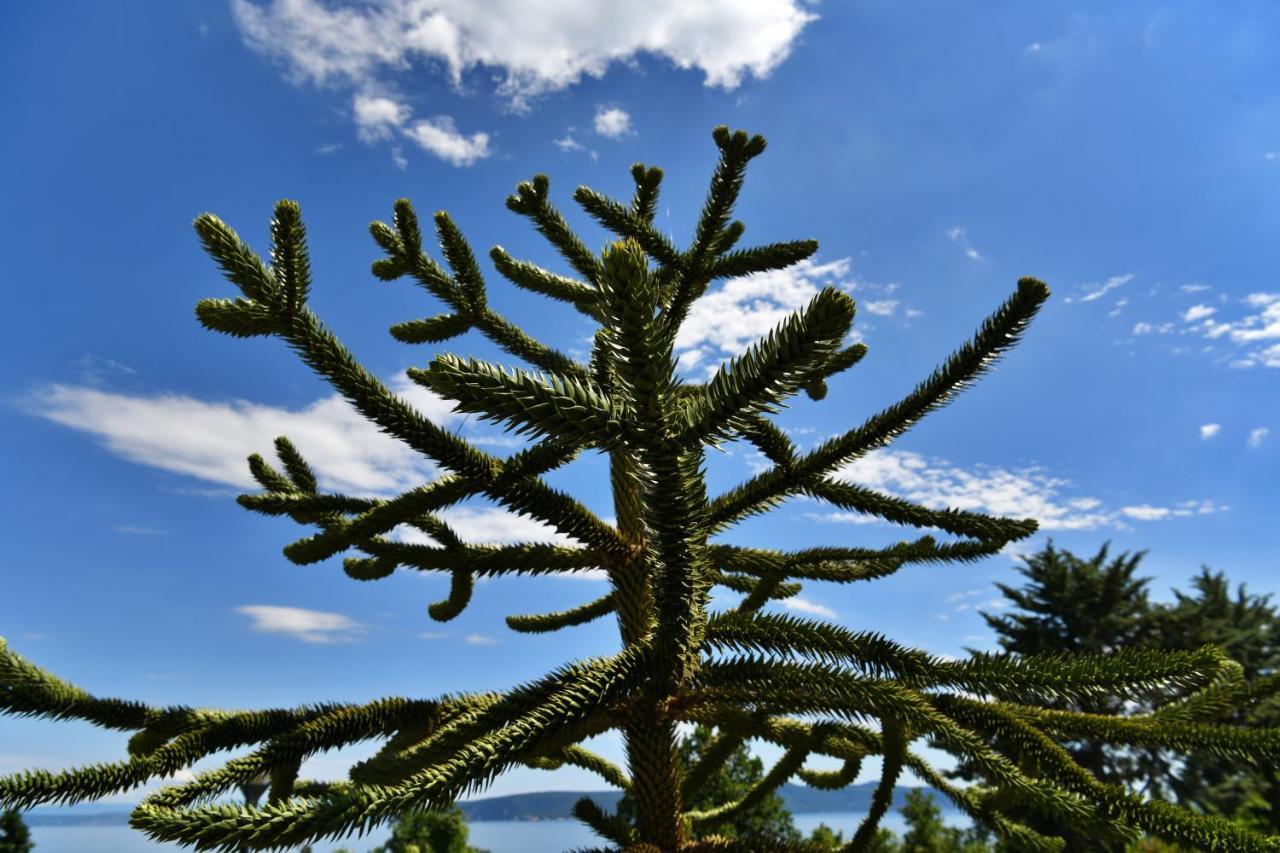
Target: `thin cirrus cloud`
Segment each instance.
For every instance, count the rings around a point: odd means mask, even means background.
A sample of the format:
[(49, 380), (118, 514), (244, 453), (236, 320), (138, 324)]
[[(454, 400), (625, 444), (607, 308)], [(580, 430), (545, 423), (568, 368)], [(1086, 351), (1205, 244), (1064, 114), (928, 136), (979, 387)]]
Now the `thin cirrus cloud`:
[[(765, 78), (787, 58), (799, 33), (817, 17), (795, 0), (757, 0), (751, 3), (717, 0), (701, 3), (693, 13), (683, 0), (635, 0), (606, 4), (568, 4), (551, 0), (513, 0), (482, 4), (456, 0), (385, 0), (376, 4), (333, 6), (314, 0), (274, 0), (268, 3), (232, 0), (233, 16), (248, 47), (281, 63), (292, 81), (347, 89), (356, 97), (352, 111), (362, 138), (385, 139), (397, 133), (456, 165), (468, 165), (491, 154), (486, 133), (461, 134), (444, 115), (410, 124), (409, 107), (396, 93), (398, 80), (416, 68), (443, 68), (451, 84), (460, 91), (467, 72), (482, 69), (496, 77), (496, 93), (512, 111), (527, 111), (535, 97), (571, 87), (585, 76), (600, 77), (615, 63), (630, 64), (642, 55), (652, 55), (681, 69), (701, 72), (705, 85), (732, 91), (748, 77)], [(388, 106), (382, 105), (372, 127), (361, 123), (361, 98), (366, 99), (364, 115), (369, 118), (367, 99), (390, 101), (396, 121), (386, 121)]]
[(250, 629), (258, 632), (280, 634), (308, 643), (319, 644), (331, 644), (355, 642), (362, 638), (367, 629), (360, 623), (342, 614), (294, 607), (266, 605), (246, 605), (234, 609), (251, 620)]
[[(324, 488), (355, 494), (397, 493), (430, 479), (434, 470), (419, 454), (378, 430), (336, 394), (295, 410), (240, 400), (210, 402), (179, 394), (136, 395), (113, 392), (93, 387), (53, 384), (30, 394), (23, 404), (30, 413), (97, 437), (107, 450), (127, 460), (224, 486), (256, 489), (245, 459), (255, 452), (271, 458), (275, 436), (286, 435), (315, 468)], [(455, 421), (451, 403), (418, 386), (402, 374), (391, 383), (392, 390), (437, 424)]]
[[(1126, 521), (1152, 521), (1212, 514), (1229, 509), (1211, 501), (1191, 500), (1164, 506), (1140, 505), (1109, 508), (1097, 497), (1069, 494), (1070, 481), (1035, 467), (1012, 469), (993, 466), (976, 466), (970, 470), (910, 451), (878, 449), (839, 469), (834, 478), (908, 499), (935, 509), (949, 508), (990, 513), (999, 516), (1036, 519), (1043, 530), (1085, 530), (1126, 527)], [(819, 520), (849, 523), (878, 523), (877, 517), (845, 511), (812, 516)]]

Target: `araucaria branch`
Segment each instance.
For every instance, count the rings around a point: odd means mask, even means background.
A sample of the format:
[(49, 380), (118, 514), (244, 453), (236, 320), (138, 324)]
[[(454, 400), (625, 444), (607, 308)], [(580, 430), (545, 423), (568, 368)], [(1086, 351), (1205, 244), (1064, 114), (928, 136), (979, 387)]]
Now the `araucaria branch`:
[[(811, 580), (853, 584), (884, 577), (908, 565), (976, 561), (1035, 531), (1035, 522), (925, 507), (839, 479), (839, 468), (888, 443), (986, 372), (1018, 339), (1049, 293), (1042, 282), (1024, 278), (974, 335), (904, 398), (847, 431), (802, 453), (769, 417), (797, 393), (824, 398), (829, 378), (858, 364), (866, 348), (847, 342), (856, 308), (848, 293), (828, 288), (701, 384), (678, 374), (674, 342), (692, 307), (716, 280), (787, 268), (817, 251), (811, 240), (736, 249), (745, 227), (731, 216), (749, 162), (766, 148), (762, 137), (716, 128), (719, 161), (690, 245), (681, 249), (652, 223), (663, 173), (637, 164), (634, 198), (626, 204), (581, 187), (573, 198), (617, 240), (593, 255), (552, 205), (545, 175), (520, 185), (506, 206), (531, 221), (575, 271), (561, 276), (493, 248), (492, 265), (513, 284), (566, 303), (599, 325), (588, 364), (537, 340), (492, 308), (476, 254), (445, 212), (434, 217), (443, 265), (426, 254), (418, 218), (408, 200), (396, 202), (393, 222), (370, 227), (385, 256), (372, 265), (377, 278), (420, 283), (442, 313), (393, 325), (391, 334), (408, 344), (438, 344), (475, 329), (525, 365), (518, 368), (441, 354), (410, 378), (469, 412), (530, 437), (528, 446), (506, 459), (491, 454), (429, 420), (371, 375), (311, 310), (312, 275), (300, 209), (289, 200), (276, 205), (266, 261), (213, 214), (199, 216), (195, 231), (240, 295), (199, 302), (196, 313), (205, 327), (237, 337), (278, 337), (368, 419), (446, 472), (433, 482), (387, 500), (323, 492), (300, 447), (277, 439), (278, 467), (255, 455), (248, 465), (264, 491), (239, 498), (247, 509), (311, 526), (314, 532), (284, 548), (289, 560), (305, 565), (343, 554), (346, 574), (365, 582), (399, 571), (448, 572), (450, 594), (429, 608), (434, 620), (454, 619), (469, 604), (478, 576), (604, 571), (608, 594), (564, 612), (510, 616), (514, 632), (554, 632), (610, 616), (621, 638), (615, 655), (576, 661), (509, 691), (235, 712), (100, 699), (37, 668), (0, 644), (0, 708), (14, 714), (73, 719), (133, 732), (126, 760), (58, 772), (28, 771), (0, 779), (0, 807), (75, 802), (125, 793), (224, 749), (242, 751), (222, 766), (148, 795), (132, 814), (132, 825), (152, 837), (204, 849), (278, 849), (361, 831), (408, 811), (445, 807), (515, 766), (587, 768), (631, 795), (634, 822), (582, 801), (574, 811), (614, 850), (663, 851), (759, 849), (748, 841), (696, 837), (693, 828), (733, 814), (794, 777), (821, 789), (848, 786), (867, 757), (881, 756), (882, 774), (868, 817), (845, 849), (868, 850), (904, 768), (935, 787), (1015, 850), (1062, 850), (1063, 844), (1005, 816), (1030, 811), (1117, 842), (1152, 835), (1198, 850), (1274, 851), (1280, 842), (1101, 782), (1074, 763), (1062, 744), (1088, 740), (1275, 762), (1280, 732), (1221, 723), (1235, 709), (1270, 698), (1278, 685), (1241, 682), (1238, 668), (1211, 646), (1192, 652), (1122, 651), (1091, 657), (979, 655), (946, 661), (877, 635), (766, 610)], [(798, 495), (936, 533), (882, 548), (826, 547), (786, 551), (724, 544), (734, 525)], [(441, 510), (477, 496), (539, 521), (577, 544), (470, 545), (445, 523)], [(697, 813), (684, 805), (740, 743), (753, 739), (781, 746), (782, 758), (742, 800)], [(610, 523), (543, 477), (592, 449), (608, 455), (614, 507)], [(721, 495), (709, 495), (703, 466), (707, 448), (742, 440), (759, 449), (771, 466)], [(366, 741), (382, 746), (338, 783), (299, 780), (298, 768), (311, 754)], [(1058, 699), (1088, 696), (1139, 697), (1154, 711), (1111, 717), (1051, 709)], [(703, 723), (717, 732), (700, 763), (685, 773), (676, 758), (680, 724)], [(981, 783), (961, 789), (943, 778), (921, 758), (921, 743), (953, 754)], [(580, 742), (612, 729), (625, 738), (625, 769), (583, 748)], [(223, 796), (266, 774), (269, 800), (255, 809), (228, 804)], [(708, 609), (716, 585), (743, 595), (731, 611)], [(805, 769), (819, 755), (842, 763), (834, 772)], [(407, 525), (435, 544), (411, 544), (395, 533)]]

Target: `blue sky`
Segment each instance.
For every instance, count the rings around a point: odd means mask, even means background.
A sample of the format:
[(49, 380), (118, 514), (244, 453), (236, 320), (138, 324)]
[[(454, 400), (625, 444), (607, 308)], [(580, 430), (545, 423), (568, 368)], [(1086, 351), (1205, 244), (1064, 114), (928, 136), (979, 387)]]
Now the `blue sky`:
[[(1023, 550), (1054, 541), (1076, 551), (1149, 549), (1144, 565), (1159, 598), (1207, 564), (1261, 592), (1278, 591), (1277, 461), (1280, 457), (1280, 265), (1272, 248), (1280, 206), (1280, 61), (1275, 42), (1280, 10), (1266, 3), (1046, 3), (732, 2), (615, 4), (607, 14), (573, 2), (492, 3), (484, 16), (457, 2), (244, 3), (6, 4), (0, 14), (0, 69), (9, 119), (0, 146), (6, 202), (0, 210), (8, 308), (0, 318), (7, 543), (0, 631), (21, 654), (95, 692), (156, 702), (244, 707), (504, 687), (617, 643), (608, 620), (545, 638), (511, 634), (505, 614), (560, 609), (598, 596), (595, 578), (483, 582), (466, 614), (444, 626), (430, 622), (425, 605), (444, 596), (445, 578), (399, 575), (371, 585), (347, 580), (336, 561), (297, 568), (279, 550), (305, 531), (246, 513), (232, 499), (250, 485), (243, 457), (288, 433), (334, 489), (385, 494), (432, 477), (432, 467), (366, 427), (276, 340), (237, 341), (201, 330), (191, 311), (198, 298), (231, 294), (189, 229), (193, 216), (211, 209), (263, 251), (272, 202), (297, 198), (310, 229), (315, 308), (370, 368), (442, 421), (504, 453), (499, 434), (459, 417), (402, 378), (435, 352), (391, 340), (388, 325), (437, 311), (420, 289), (375, 281), (367, 267), (379, 254), (364, 229), (407, 195), (423, 214), (447, 208), (481, 254), (494, 244), (558, 270), (564, 264), (503, 201), (519, 181), (548, 172), (554, 198), (593, 247), (606, 242), (569, 199), (578, 184), (626, 197), (631, 162), (662, 165), (667, 175), (657, 222), (687, 240), (715, 158), (709, 129), (721, 123), (766, 135), (771, 147), (753, 164), (739, 209), (750, 243), (815, 236), (817, 258), (786, 273), (727, 283), (710, 294), (679, 343), (691, 377), (736, 353), (824, 285), (848, 289), (860, 305), (856, 329), (871, 353), (820, 405), (802, 400), (779, 418), (804, 445), (852, 425), (909, 390), (1028, 274), (1047, 280), (1055, 293), (1023, 343), (975, 389), (843, 475), (916, 500), (1039, 518), (1044, 529)], [(992, 643), (979, 615), (1016, 564), (1004, 554), (972, 567), (919, 567), (859, 588), (812, 584), (789, 606), (947, 654)], [(0, 720), (0, 771), (114, 759), (124, 740), (77, 725)], [(734, 532), (734, 542), (799, 544), (888, 543), (905, 533), (796, 500)], [(592, 329), (568, 309), (514, 289), (489, 269), (491, 302), (539, 336), (570, 350), (584, 349)], [(545, 537), (548, 532), (479, 503), (457, 508), (450, 520), (473, 542)], [(610, 512), (599, 460), (584, 459), (555, 478), (605, 515)], [(493, 793), (598, 784), (577, 774), (525, 772), (499, 779)], [(714, 491), (751, 474), (759, 459), (735, 446), (711, 464)], [(493, 356), (492, 347), (470, 334), (447, 349)], [(344, 762), (327, 757), (312, 772), (333, 776)]]

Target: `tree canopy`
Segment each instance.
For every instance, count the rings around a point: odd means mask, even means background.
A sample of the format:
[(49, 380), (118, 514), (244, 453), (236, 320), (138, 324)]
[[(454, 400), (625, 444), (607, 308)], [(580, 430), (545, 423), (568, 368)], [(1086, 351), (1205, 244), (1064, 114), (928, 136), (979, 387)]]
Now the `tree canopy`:
[[(581, 360), (539, 340), (497, 311), (475, 252), (447, 212), (433, 216), (441, 262), (426, 253), (421, 223), (409, 200), (395, 202), (393, 221), (369, 229), (384, 254), (371, 267), (379, 280), (409, 279), (433, 299), (437, 314), (392, 325), (390, 334), (406, 344), (434, 346), (475, 330), (523, 367), (438, 352), (409, 378), (468, 412), (527, 437), (527, 445), (503, 458), (435, 423), (372, 375), (316, 314), (309, 297), (314, 280), (301, 208), (290, 200), (276, 204), (269, 253), (259, 254), (213, 213), (196, 218), (196, 235), (239, 293), (198, 303), (199, 322), (228, 336), (277, 338), (336, 389), (360, 414), (442, 470), (438, 479), (390, 499), (326, 492), (299, 446), (280, 436), (272, 463), (255, 453), (248, 467), (262, 490), (239, 498), (245, 508), (312, 528), (283, 552), (300, 566), (339, 557), (352, 580), (368, 583), (397, 572), (445, 572), (450, 592), (428, 608), (433, 619), (450, 621), (468, 606), (482, 577), (603, 572), (610, 591), (563, 612), (512, 615), (514, 632), (562, 631), (605, 616), (616, 620), (620, 645), (611, 655), (575, 660), (509, 690), (240, 711), (153, 705), (94, 695), (0, 647), (0, 710), (75, 720), (132, 733), (124, 760), (55, 772), (32, 770), (0, 779), (0, 805), (92, 800), (141, 787), (209, 756), (237, 750), (223, 765), (147, 795), (130, 820), (150, 837), (205, 849), (282, 848), (356, 832), (409, 813), (444, 809), (513, 768), (579, 765), (629, 793), (636, 810), (629, 821), (584, 798), (574, 810), (609, 846), (635, 852), (756, 849), (754, 841), (703, 835), (703, 826), (724, 825), (793, 777), (826, 789), (849, 785), (868, 756), (882, 767), (869, 813), (845, 849), (870, 850), (903, 772), (908, 769), (1009, 845), (1031, 850), (1062, 850), (1064, 840), (1021, 819), (1028, 813), (1087, 837), (1123, 842), (1149, 834), (1203, 850), (1271, 851), (1277, 842), (1221, 819), (1148, 800), (1098, 774), (1064, 743), (1272, 760), (1280, 753), (1280, 733), (1237, 722), (1279, 686), (1241, 681), (1238, 667), (1217, 647), (1165, 652), (1119, 644), (948, 660), (833, 622), (778, 614), (770, 605), (813, 581), (860, 585), (892, 574), (976, 561), (1034, 533), (1036, 521), (930, 507), (856, 484), (839, 472), (895, 439), (986, 374), (1016, 344), (1049, 294), (1045, 283), (1025, 277), (974, 333), (900, 400), (808, 450), (797, 447), (771, 416), (801, 393), (819, 401), (868, 351), (850, 338), (856, 305), (842, 288), (826, 288), (702, 382), (680, 373), (674, 342), (693, 305), (719, 280), (787, 268), (817, 252), (810, 239), (738, 247), (747, 227), (732, 217), (748, 165), (765, 150), (764, 138), (720, 127), (713, 134), (719, 157), (687, 247), (653, 224), (663, 172), (637, 163), (629, 203), (580, 187), (574, 201), (615, 237), (598, 253), (590, 251), (553, 204), (546, 175), (521, 184), (507, 202), (557, 248), (570, 274), (556, 273), (492, 248), (492, 266), (516, 286), (556, 299), (597, 325), (589, 357)], [(800, 496), (921, 532), (889, 546), (759, 547), (731, 541), (736, 524)], [(465, 542), (440, 511), (470, 498), (487, 500), (555, 529), (561, 541), (492, 546)], [(697, 809), (703, 783), (748, 738), (772, 743), (783, 754), (739, 800)], [(585, 452), (608, 457), (613, 512), (596, 513), (546, 478)], [(758, 449), (770, 465), (722, 493), (709, 493), (705, 454), (733, 441)], [(342, 780), (300, 780), (300, 764), (315, 753), (363, 742), (379, 745)], [(962, 789), (940, 777), (917, 747), (926, 743), (961, 760), (982, 784)], [(681, 724), (713, 726), (718, 738), (687, 773), (681, 768), (678, 733)], [(245, 809), (224, 802), (230, 790), (265, 773), (270, 781), (267, 803)], [(608, 730), (622, 735), (625, 768), (581, 744)], [(735, 607), (714, 611), (710, 592), (716, 587), (742, 595)], [(806, 768), (812, 756), (836, 760), (834, 771)], [(405, 526), (426, 535), (430, 543), (405, 541)], [(1159, 699), (1131, 714), (1130, 701)], [(1082, 712), (1085, 701), (1110, 712)]]

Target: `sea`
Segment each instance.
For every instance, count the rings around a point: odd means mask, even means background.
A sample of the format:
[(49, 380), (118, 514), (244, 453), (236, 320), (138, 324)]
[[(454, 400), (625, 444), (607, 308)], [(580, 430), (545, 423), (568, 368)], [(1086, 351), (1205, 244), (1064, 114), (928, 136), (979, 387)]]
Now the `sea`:
[[(601, 845), (601, 840), (577, 820), (549, 820), (545, 821), (478, 821), (470, 823), (470, 845), (496, 853), (556, 853)], [(177, 845), (156, 843), (126, 826), (34, 826), (29, 829), (36, 846), (33, 853), (150, 853), (163, 850), (174, 851), (188, 850)], [(795, 824), (806, 836), (822, 822), (850, 838), (864, 816), (857, 813), (807, 813), (794, 816)], [(356, 853), (364, 853), (386, 840), (390, 830), (381, 830), (360, 838), (312, 845), (314, 853), (327, 853), (344, 848)], [(904, 822), (898, 813), (890, 813), (881, 825), (902, 832)], [(967, 817), (960, 812), (944, 812), (943, 817), (951, 825), (967, 825)]]

